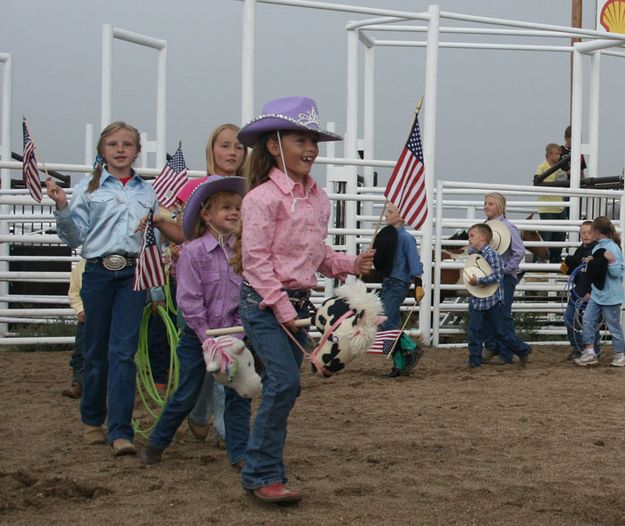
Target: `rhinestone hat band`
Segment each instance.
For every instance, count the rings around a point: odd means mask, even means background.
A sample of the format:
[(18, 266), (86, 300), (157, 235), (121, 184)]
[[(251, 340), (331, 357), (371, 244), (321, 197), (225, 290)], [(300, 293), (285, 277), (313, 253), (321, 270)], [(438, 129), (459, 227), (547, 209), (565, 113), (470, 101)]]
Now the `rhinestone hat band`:
[(319, 118), (314, 105), (308, 112), (300, 113), (297, 120), (282, 114), (264, 114), (251, 121), (250, 124), (266, 118), (277, 118), (291, 122), (317, 131), (321, 131)]

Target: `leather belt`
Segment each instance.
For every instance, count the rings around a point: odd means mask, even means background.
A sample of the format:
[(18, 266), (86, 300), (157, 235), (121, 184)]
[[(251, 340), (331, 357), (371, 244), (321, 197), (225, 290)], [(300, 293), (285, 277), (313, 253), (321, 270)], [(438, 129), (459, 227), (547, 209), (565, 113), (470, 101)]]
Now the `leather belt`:
[[(307, 289), (287, 289), (284, 288), (280, 289), (287, 293), (289, 301), (297, 308), (300, 309), (304, 308), (309, 302), (311, 294), (311, 291)], [(250, 289), (255, 290), (252, 286), (245, 278), (242, 282), (243, 285), (250, 288)]]
[(129, 256), (117, 254), (111, 254), (106, 256), (98, 258), (88, 259), (87, 262), (90, 263), (100, 264), (108, 270), (114, 271), (118, 271), (130, 266), (136, 265), (137, 257), (135, 256)]

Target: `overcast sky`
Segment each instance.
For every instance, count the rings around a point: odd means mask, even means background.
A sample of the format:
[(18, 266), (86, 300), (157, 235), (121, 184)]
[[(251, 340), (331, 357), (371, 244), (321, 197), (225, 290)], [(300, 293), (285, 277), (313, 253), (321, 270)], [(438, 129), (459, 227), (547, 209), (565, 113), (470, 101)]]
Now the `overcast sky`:
[[(168, 40), (168, 83), (167, 148), (171, 154), (181, 138), (189, 168), (204, 169), (204, 148), (209, 131), (220, 123), (230, 121), (240, 124), (241, 42), (242, 3), (235, 0), (89, 0), (2, 0), (0, 7), (0, 51), (13, 54), (12, 149), (21, 153), (21, 115), (27, 116), (41, 156), (48, 163), (84, 162), (84, 123), (99, 127), (102, 25), (106, 24)], [(544, 146), (550, 142), (561, 143), (569, 112), (569, 54), (440, 49), (437, 136), (437, 179), (529, 184), (537, 166), (544, 158)], [(345, 132), (346, 64), (346, 23), (364, 16), (259, 4), (257, 17), (256, 114), (265, 100), (288, 95), (307, 95), (317, 100), (322, 121), (336, 121), (339, 134)], [(395, 161), (407, 136), (416, 100), (424, 91), (425, 49), (405, 48), (380, 48), (376, 53), (376, 158)], [(155, 138), (156, 57), (154, 51), (116, 40), (114, 47), (113, 119), (125, 119)], [(625, 59), (602, 57), (599, 176), (617, 175), (622, 172), (625, 140), (622, 91), (625, 86)], [(570, 26), (570, 0), (440, 0), (441, 10)], [(429, 3), (418, 0), (343, 0), (339, 3), (425, 12)], [(594, 28), (595, 2), (585, 0), (583, 27)], [(567, 44), (567, 39), (527, 40), (532, 43)], [(468, 41), (469, 37), (446, 36), (444, 40)], [(443, 21), (442, 26), (459, 26), (459, 22)], [(397, 34), (393, 38), (425, 39)]]

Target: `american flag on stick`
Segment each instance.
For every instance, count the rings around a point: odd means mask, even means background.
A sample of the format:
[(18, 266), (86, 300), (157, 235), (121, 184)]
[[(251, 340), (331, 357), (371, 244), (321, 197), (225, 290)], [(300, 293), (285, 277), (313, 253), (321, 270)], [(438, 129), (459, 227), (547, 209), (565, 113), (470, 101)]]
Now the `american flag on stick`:
[(388, 354), (393, 348), (397, 340), (401, 335), (402, 331), (399, 329), (394, 329), (396, 330), (379, 331), (376, 335), (373, 343), (367, 352), (371, 354)]
[(171, 159), (169, 159), (161, 172), (156, 179), (153, 186), (155, 192), (158, 200), (161, 205), (166, 208), (172, 206), (178, 193), (188, 180), (188, 176), (187, 169), (184, 158), (181, 145), (180, 144), (177, 150)]
[(138, 259), (133, 286), (133, 290), (138, 291), (165, 285), (166, 279), (165, 272), (163, 266), (160, 248), (156, 242), (153, 223), (153, 211), (151, 210), (148, 215), (147, 223), (144, 233), (144, 242)]
[(41, 203), (43, 197), (39, 174), (37, 163), (35, 156), (35, 145), (31, 138), (26, 119), (24, 117), (23, 122), (23, 183), (29, 191), (31, 197), (39, 203)]
[(388, 200), (398, 207), (401, 217), (410, 225), (417, 229), (421, 227), (427, 217), (428, 210), (423, 159), (423, 152), (417, 113), (409, 137), (391, 176), (384, 193)]

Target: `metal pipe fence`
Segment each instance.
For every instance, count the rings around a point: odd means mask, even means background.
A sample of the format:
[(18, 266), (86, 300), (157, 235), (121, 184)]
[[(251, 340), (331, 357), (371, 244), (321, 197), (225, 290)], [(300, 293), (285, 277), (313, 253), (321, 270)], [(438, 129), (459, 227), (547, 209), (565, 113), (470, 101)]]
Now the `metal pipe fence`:
[[(412, 334), (439, 346), (455, 344), (454, 338), (462, 337), (465, 331), (461, 321), (467, 310), (468, 295), (462, 283), (441, 283), (441, 272), (445, 270), (459, 270), (463, 268), (463, 260), (442, 260), (443, 247), (465, 248), (468, 242), (461, 240), (447, 240), (445, 231), (468, 228), (481, 215), (481, 202), (477, 197), (495, 189), (505, 192), (510, 210), (535, 210), (541, 203), (534, 197), (543, 193), (545, 189), (528, 186), (500, 185), (472, 183), (465, 186), (460, 183), (440, 181), (435, 193), (436, 197), (432, 208), (434, 230), (432, 240), (432, 302), (430, 308), (425, 309), (432, 317), (432, 329), (428, 334), (420, 324), (418, 315), (413, 317), (416, 323), (410, 329)], [(565, 333), (561, 318), (564, 302), (563, 296), (566, 282), (557, 264), (530, 262), (520, 265), (524, 276), (517, 287), (513, 313), (521, 315), (532, 315), (549, 322), (532, 332), (554, 338), (563, 338)], [(64, 294), (7, 294), (0, 298), (8, 307), (0, 309), (0, 323), (17, 324), (43, 324), (72, 322), (73, 311), (66, 307), (68, 300)], [(368, 248), (375, 229), (362, 226), (377, 222), (377, 216), (356, 216), (355, 228), (333, 227), (329, 229), (330, 237), (338, 236), (346, 242), (332, 244), (336, 250), (346, 250), (348, 239), (360, 251)], [(66, 272), (39, 270), (11, 270), (0, 272), (0, 280), (9, 284), (24, 283), (34, 285), (49, 283), (60, 284), (66, 290), (70, 275), (69, 268)], [(55, 233), (45, 233), (46, 229), (25, 233), (33, 222), (24, 222), (19, 234), (8, 234), (0, 240), (10, 246), (58, 246), (63, 244)], [(545, 221), (522, 218), (512, 220), (518, 228), (539, 231), (560, 231), (575, 236), (581, 220)], [(375, 206), (383, 201), (378, 188), (359, 188), (352, 194), (328, 193), (331, 201), (336, 208), (348, 201)], [(39, 254), (1, 257), (4, 261), (26, 263), (63, 262), (69, 266), (80, 259), (79, 252), (66, 256), (47, 256)], [(10, 224), (19, 224), (22, 219), (52, 218), (50, 206), (31, 204), (28, 211), (20, 212), (21, 205), (14, 205), (16, 213), (0, 219)], [(68, 343), (66, 338), (33, 339), (13, 332), (11, 336), (0, 338), (0, 344), (7, 345)], [(586, 191), (584, 199), (596, 201), (601, 204), (611, 200), (620, 204), (622, 192), (605, 190)], [(311, 301), (317, 306), (333, 292), (334, 282), (321, 279)], [(572, 251), (578, 244), (575, 238), (560, 242), (531, 241), (526, 243), (526, 248), (558, 246)], [(418, 307), (413, 298), (407, 298), (401, 310), (406, 313)], [(567, 197), (578, 195), (580, 191), (559, 188), (553, 191)], [(19, 190), (2, 192), (0, 201), (22, 195)], [(410, 231), (416, 237), (422, 254), (428, 249), (423, 243), (421, 232)], [(464, 209), (464, 217), (452, 217), (447, 214), (459, 209)], [(380, 282), (367, 283), (371, 290), (379, 290)], [(618, 220), (617, 229), (623, 232), (623, 220)]]

